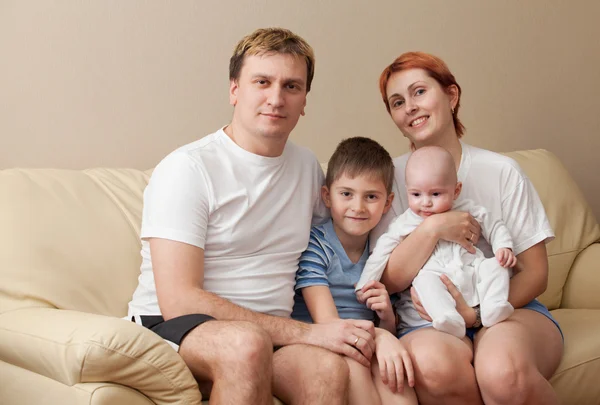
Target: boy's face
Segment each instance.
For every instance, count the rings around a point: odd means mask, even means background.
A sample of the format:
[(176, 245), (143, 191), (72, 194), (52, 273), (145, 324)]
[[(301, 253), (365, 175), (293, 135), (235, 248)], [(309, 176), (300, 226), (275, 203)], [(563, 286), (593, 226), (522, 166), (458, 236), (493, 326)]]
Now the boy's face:
[(339, 178), (332, 183), (330, 189), (323, 185), (322, 194), (325, 205), (330, 209), (334, 227), (338, 236), (342, 242), (349, 241), (353, 238), (364, 237), (378, 224), (383, 214), (390, 210), (393, 193), (388, 195), (383, 181), (376, 176), (365, 174), (360, 174), (352, 179), (343, 173)]
[(408, 201), (410, 209), (416, 214), (423, 218), (425, 218), (431, 215), (445, 212), (451, 209), (454, 201), (460, 194), (462, 186), (461, 182), (449, 182), (446, 175), (442, 173), (440, 174), (432, 173), (425, 170), (412, 171), (410, 178), (406, 178), (406, 186), (408, 194)]

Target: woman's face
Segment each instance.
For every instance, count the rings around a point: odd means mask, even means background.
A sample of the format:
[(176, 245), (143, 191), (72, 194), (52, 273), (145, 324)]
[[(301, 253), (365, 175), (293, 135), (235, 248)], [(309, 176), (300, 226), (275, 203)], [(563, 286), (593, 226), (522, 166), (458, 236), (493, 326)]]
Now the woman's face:
[(450, 86), (446, 92), (436, 80), (429, 76), (425, 70), (419, 69), (410, 69), (392, 74), (389, 79), (386, 90), (392, 119), (401, 131), (417, 148), (427, 145), (438, 145), (449, 139), (457, 139), (452, 116), (452, 111), (458, 100), (458, 89), (454, 86)]

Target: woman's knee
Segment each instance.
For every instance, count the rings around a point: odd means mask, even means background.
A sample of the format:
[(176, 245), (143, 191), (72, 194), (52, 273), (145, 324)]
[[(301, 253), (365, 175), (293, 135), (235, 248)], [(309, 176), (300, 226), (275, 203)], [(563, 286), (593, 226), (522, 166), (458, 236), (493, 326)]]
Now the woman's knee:
[(525, 404), (528, 397), (529, 397), (534, 385), (541, 376), (536, 376), (538, 373), (534, 365), (526, 359), (520, 359), (506, 354), (502, 356), (490, 356), (486, 359), (477, 359), (476, 368), (476, 375), (482, 396), (485, 400), (495, 404)]
[[(474, 373), (472, 363), (471, 365), (472, 354), (468, 346), (454, 345), (448, 345), (441, 342), (434, 343), (430, 342), (422, 342), (426, 344), (411, 345), (411, 354), (415, 370), (416, 384), (422, 386), (432, 397), (442, 397), (448, 395), (459, 395), (463, 391), (467, 392), (472, 390), (474, 382)], [(463, 378), (469, 375), (473, 375), (473, 378)]]

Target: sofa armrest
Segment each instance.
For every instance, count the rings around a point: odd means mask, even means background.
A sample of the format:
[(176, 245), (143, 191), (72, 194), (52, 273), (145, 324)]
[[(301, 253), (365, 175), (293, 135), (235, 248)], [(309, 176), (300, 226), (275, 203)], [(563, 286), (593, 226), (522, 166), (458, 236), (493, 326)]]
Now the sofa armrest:
[(592, 244), (580, 252), (574, 262), (571, 268), (566, 282), (564, 287), (561, 308), (577, 308), (600, 309), (600, 243), (597, 242)]
[(201, 396), (196, 381), (179, 355), (156, 334), (134, 323), (122, 319), (73, 311), (45, 308), (27, 308), (0, 314), (0, 360), (45, 376), (70, 386), (88, 382), (112, 382), (138, 390), (158, 405), (176, 404), (201, 404)]

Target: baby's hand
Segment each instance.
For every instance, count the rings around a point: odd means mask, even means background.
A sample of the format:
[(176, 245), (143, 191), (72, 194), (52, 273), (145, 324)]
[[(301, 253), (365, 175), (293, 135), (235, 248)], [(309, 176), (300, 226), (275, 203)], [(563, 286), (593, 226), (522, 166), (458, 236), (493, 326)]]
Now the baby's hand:
[(495, 256), (501, 266), (507, 268), (511, 268), (515, 266), (517, 262), (517, 259), (512, 250), (508, 248), (499, 248), (496, 253)]

